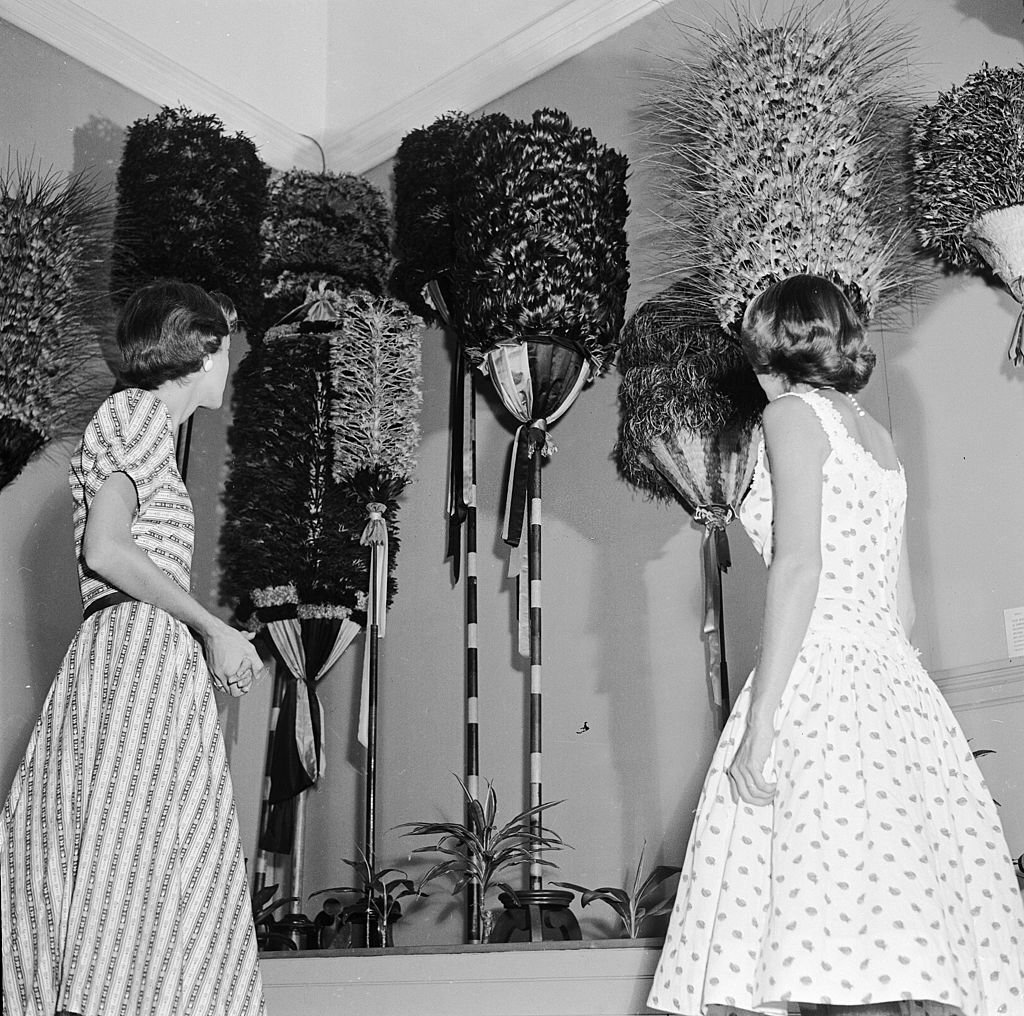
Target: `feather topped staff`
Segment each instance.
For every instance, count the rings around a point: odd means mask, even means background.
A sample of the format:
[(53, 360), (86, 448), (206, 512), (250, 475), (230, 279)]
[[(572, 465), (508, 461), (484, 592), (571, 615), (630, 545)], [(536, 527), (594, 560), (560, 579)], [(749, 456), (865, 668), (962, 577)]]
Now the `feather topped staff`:
[(366, 515), (359, 542), (370, 550), (369, 581), (366, 597), (367, 618), (363, 681), (360, 705), (359, 738), (367, 749), (366, 784), (364, 799), (364, 854), (372, 866), (376, 853), (376, 777), (379, 644), (385, 633), (387, 609), (397, 546), (397, 501), (414, 472), (420, 435), (419, 414), (422, 405), (421, 330), (423, 322), (400, 302), (358, 291), (346, 298), (330, 350), (332, 399), (333, 479), (351, 506), (362, 505)]
[(736, 516), (753, 471), (764, 394), (738, 345), (721, 327), (710, 308), (699, 304), (688, 279), (638, 308), (624, 329), (618, 366), (623, 376), (619, 393), (621, 412), (616, 458), (623, 477), (658, 499), (676, 499), (704, 530), (702, 549), (704, 580), (704, 625), (711, 694), (724, 719), (730, 707), (729, 677), (726, 657), (721, 575), (732, 563), (726, 528)]
[(364, 180), (342, 174), (294, 171), (277, 176), (270, 190), (270, 208), (263, 223), (263, 282), (270, 322), (285, 318), (248, 351), (234, 377), (230, 472), (225, 493), (225, 520), (221, 533), (222, 599), (233, 606), (239, 619), (267, 635), (277, 662), (267, 753), (268, 792), (263, 801), (256, 882), (263, 881), (273, 853), (291, 853), (291, 896), (301, 896), (306, 791), (322, 776), (324, 752), (318, 686), (361, 628), (366, 618), (367, 556), (360, 540), (366, 513), (332, 477), (331, 348), (338, 331), (345, 289), (358, 285), (382, 292), (389, 248), (389, 217), (382, 193)]
[[(541, 108), (529, 122), (492, 120), (477, 122), (467, 141), (462, 169), (466, 182), (459, 190), (455, 211), (455, 258), (451, 274), (454, 293), (453, 325), (466, 356), (490, 377), (503, 404), (520, 424), (515, 436), (502, 537), (509, 546), (520, 547), (526, 534), (526, 551), (517, 567), (520, 609), (520, 652), (530, 657), (530, 800), (533, 807), (542, 800), (541, 783), (541, 474), (542, 458), (555, 450), (547, 428), (568, 410), (587, 382), (603, 371), (613, 355), (623, 318), (628, 275), (625, 227), (628, 204), (625, 183), (628, 162), (620, 153), (599, 144), (590, 130), (575, 127), (564, 112)], [(530, 892), (542, 889), (542, 859), (539, 852), (530, 872)]]
[[(396, 154), (394, 170), (395, 246), (396, 261), (391, 278), (391, 290), (427, 321), (453, 328), (453, 308), (457, 295), (451, 282), (455, 258), (455, 209), (463, 189), (475, 187), (475, 181), (463, 172), (469, 138), (478, 125), (506, 126), (511, 122), (504, 114), (494, 113), (475, 120), (454, 111), (405, 136)], [(463, 344), (458, 342), (452, 364), (449, 415), (449, 471), (446, 513), (448, 520), (446, 559), (451, 559), (454, 581), (460, 578), (464, 527), (467, 545), (476, 538), (468, 532), (476, 527), (474, 429), (476, 388)], [(467, 602), (467, 610), (476, 612)]]
[(273, 178), (269, 185), (269, 210), (260, 227), (264, 243), (262, 270), (266, 295), (266, 321), (273, 325), (299, 305), (310, 288), (331, 290), (343, 294), (359, 289), (382, 294), (390, 256), (390, 215), (382, 192), (364, 178), (351, 174), (293, 169)]

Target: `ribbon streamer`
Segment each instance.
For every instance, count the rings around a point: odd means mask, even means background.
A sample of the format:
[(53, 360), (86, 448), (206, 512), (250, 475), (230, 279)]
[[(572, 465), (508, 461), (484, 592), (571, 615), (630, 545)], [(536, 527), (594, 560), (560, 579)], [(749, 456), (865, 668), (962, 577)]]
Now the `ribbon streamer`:
[(457, 583), (460, 577), (461, 559), (462, 528), (467, 515), (467, 507), (465, 495), (466, 457), (469, 453), (469, 443), (466, 432), (467, 409), (466, 405), (467, 391), (465, 358), (460, 344), (453, 361), (450, 388), (449, 425), (449, 477), (446, 510), (448, 520), (447, 539), (445, 558), (452, 561), (453, 580)]
[(371, 548), (371, 563), (369, 585), (367, 597), (367, 621), (364, 643), (363, 667), (357, 739), (366, 748), (369, 738), (369, 719), (370, 641), (372, 629), (376, 624), (378, 641), (384, 638), (386, 625), (389, 544), (385, 517), (387, 506), (377, 501), (367, 505), (368, 519), (360, 539), (361, 544)]
[(524, 539), (524, 527), (526, 514), (528, 474), (532, 457), (537, 451), (548, 459), (558, 450), (546, 428), (546, 420), (539, 419), (520, 426), (514, 437), (509, 471), (506, 483), (506, 495), (502, 539), (509, 547), (518, 548)]
[(715, 705), (722, 706), (722, 671), (723, 663), (721, 646), (722, 626), (722, 591), (721, 574), (731, 566), (731, 556), (726, 527), (734, 518), (732, 506), (710, 504), (698, 506), (694, 512), (694, 520), (704, 525), (702, 548), (704, 579), (704, 617), (703, 632), (707, 644), (709, 671)]
[[(1014, 366), (1024, 366), (1024, 307), (1023, 305), (1019, 314), (1011, 338), (1008, 356)], [(1011, 293), (1018, 302), (1024, 304), (1024, 274), (1017, 277), (1009, 287)]]

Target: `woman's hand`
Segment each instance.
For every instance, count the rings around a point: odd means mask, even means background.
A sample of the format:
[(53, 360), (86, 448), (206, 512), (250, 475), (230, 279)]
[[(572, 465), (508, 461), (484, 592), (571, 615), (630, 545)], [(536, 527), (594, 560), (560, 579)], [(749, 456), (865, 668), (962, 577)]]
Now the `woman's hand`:
[(762, 774), (774, 740), (774, 732), (769, 724), (756, 722), (748, 718), (747, 726), (738, 749), (728, 770), (734, 801), (739, 800), (755, 806), (768, 806), (775, 796), (776, 784), (768, 782)]
[(252, 644), (254, 633), (240, 631), (222, 623), (204, 637), (204, 648), (207, 664), (215, 688), (234, 697), (241, 696), (249, 691), (256, 676), (262, 670), (263, 664)]

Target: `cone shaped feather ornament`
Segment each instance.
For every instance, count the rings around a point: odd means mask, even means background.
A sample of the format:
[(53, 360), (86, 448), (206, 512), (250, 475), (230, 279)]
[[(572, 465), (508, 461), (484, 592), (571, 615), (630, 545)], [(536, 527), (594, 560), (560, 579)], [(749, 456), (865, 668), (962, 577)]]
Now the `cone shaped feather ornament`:
[[(912, 123), (911, 141), (914, 169), (913, 205), (919, 241), (953, 267), (964, 269), (987, 268), (996, 273), (1017, 302), (1024, 305), (1024, 64), (1013, 68), (991, 68), (986, 65), (920, 111)], [(1016, 365), (1024, 365), (1024, 306), (1011, 339), (1009, 356)]]
[(726, 527), (733, 520), (749, 485), (755, 463), (760, 414), (766, 399), (740, 348), (714, 317), (710, 308), (698, 302), (702, 287), (687, 280), (639, 308), (624, 328), (620, 356), (620, 437), (616, 452), (621, 472), (629, 481), (660, 499), (676, 498), (704, 529), (702, 548), (705, 593), (704, 625), (712, 695), (725, 716), (730, 706), (722, 604), (721, 573), (731, 565)]
[(706, 284), (701, 303), (711, 306), (723, 327), (735, 329), (750, 298), (773, 283), (796, 273), (820, 274), (839, 284), (865, 322), (906, 292), (912, 273), (908, 225), (900, 213), (904, 175), (899, 157), (910, 105), (905, 101), (907, 38), (871, 8), (833, 10), (829, 4), (792, 7), (779, 24), (766, 24), (736, 4), (728, 21), (692, 33), (693, 50), (703, 56), (696, 62), (673, 61), (658, 79), (658, 88), (648, 105), (651, 145), (657, 150), (658, 178), (665, 202), (664, 255), (671, 272), (701, 272), (695, 279)]

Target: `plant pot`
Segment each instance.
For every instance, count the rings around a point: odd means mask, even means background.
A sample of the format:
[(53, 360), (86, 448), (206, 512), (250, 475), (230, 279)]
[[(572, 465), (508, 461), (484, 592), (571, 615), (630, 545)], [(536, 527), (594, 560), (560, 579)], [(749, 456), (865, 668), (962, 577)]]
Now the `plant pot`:
[(393, 928), (393, 923), (389, 921), (386, 928), (386, 935), (382, 937), (379, 918), (368, 921), (368, 915), (364, 912), (351, 914), (345, 921), (342, 927), (348, 931), (348, 944), (345, 948), (369, 948), (394, 947)]
[(493, 943), (559, 941), (582, 940), (582, 933), (576, 918), (568, 906), (573, 900), (573, 893), (555, 890), (524, 890), (517, 893), (515, 897), (508, 893), (500, 894), (499, 899), (505, 908), (496, 919), (489, 941)]
[(303, 914), (291, 914), (284, 916), (280, 921), (270, 925), (270, 944), (266, 948), (270, 950), (312, 950), (319, 947), (319, 930), (311, 920)]

